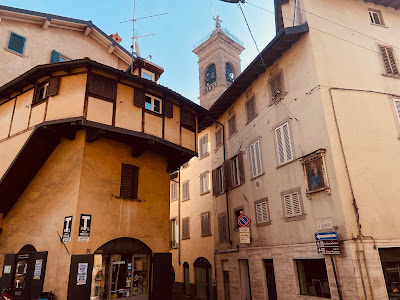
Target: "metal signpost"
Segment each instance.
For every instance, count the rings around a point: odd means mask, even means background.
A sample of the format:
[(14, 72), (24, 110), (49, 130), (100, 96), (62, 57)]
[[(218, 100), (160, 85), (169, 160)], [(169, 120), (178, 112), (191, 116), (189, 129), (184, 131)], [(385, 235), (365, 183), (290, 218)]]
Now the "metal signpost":
[(240, 215), (238, 218), (238, 225), (240, 226), (239, 231), (239, 236), (241, 245), (242, 244), (250, 244), (250, 228), (248, 227), (250, 224), (250, 219), (248, 216), (244, 215)]

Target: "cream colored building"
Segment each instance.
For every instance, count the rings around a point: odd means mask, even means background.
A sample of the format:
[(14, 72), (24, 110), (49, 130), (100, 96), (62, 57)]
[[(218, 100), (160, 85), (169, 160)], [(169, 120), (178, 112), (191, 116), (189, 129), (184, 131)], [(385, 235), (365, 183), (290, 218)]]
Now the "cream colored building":
[[(398, 211), (400, 150), (399, 146), (400, 128), (399, 41), (397, 31), (400, 20), (398, 1), (325, 0), (304, 0), (300, 1), (276, 1), (276, 15), (277, 35), (261, 53), (262, 61), (258, 56), (212, 105), (207, 118), (199, 127), (198, 141), (200, 158), (193, 158), (180, 174), (181, 187), (189, 179), (189, 202), (171, 202), (171, 219), (179, 215), (182, 228), (184, 219), (189, 218), (190, 239), (183, 239), (183, 227), (180, 238), (180, 262), (176, 249), (172, 250), (176, 282), (175, 291), (179, 300), (185, 286), (192, 284), (192, 291), (187, 298), (196, 297), (196, 289), (203, 281), (194, 264), (197, 257), (206, 257), (215, 275), (218, 299), (312, 299), (319, 298), (346, 299), (397, 299), (400, 294), (400, 239)], [(315, 237), (336, 232), (339, 240), (340, 254), (329, 255), (318, 252)], [(243, 214), (250, 217), (250, 242), (239, 240), (238, 217)], [(214, 247), (201, 235), (201, 215), (209, 212)], [(201, 196), (200, 183), (206, 171), (209, 175), (209, 193)], [(184, 262), (189, 266), (189, 276), (184, 277)], [(206, 139), (207, 151), (200, 150)], [(197, 294), (197, 298), (212, 299), (207, 296)]]

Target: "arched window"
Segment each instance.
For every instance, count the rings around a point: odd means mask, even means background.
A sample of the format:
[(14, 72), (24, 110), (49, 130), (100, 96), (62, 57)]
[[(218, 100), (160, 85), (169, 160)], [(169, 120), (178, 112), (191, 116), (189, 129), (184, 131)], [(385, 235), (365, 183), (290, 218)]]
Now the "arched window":
[(213, 295), (212, 272), (212, 267), (209, 261), (205, 257), (200, 257), (194, 262), (195, 274), (195, 282), (196, 298), (202, 299), (213, 300)]
[(205, 85), (208, 86), (216, 81), (216, 68), (215, 64), (211, 64), (208, 68), (205, 75)]
[(226, 80), (231, 83), (233, 82), (235, 78), (234, 69), (231, 63), (227, 62), (226, 65)]
[(184, 295), (189, 296), (190, 296), (190, 278), (189, 269), (189, 265), (186, 261), (183, 265), (184, 279)]

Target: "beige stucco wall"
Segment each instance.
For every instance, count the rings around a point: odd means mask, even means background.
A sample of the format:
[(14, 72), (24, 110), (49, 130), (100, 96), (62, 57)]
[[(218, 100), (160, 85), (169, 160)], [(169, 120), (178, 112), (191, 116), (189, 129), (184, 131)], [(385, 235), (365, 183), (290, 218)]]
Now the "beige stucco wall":
[(116, 113), (115, 122), (115, 126), (131, 130), (140, 132), (142, 129), (142, 109), (134, 105), (133, 106), (134, 98), (134, 88), (124, 85), (118, 83), (117, 92)]
[(17, 97), (17, 101), (15, 107), (14, 116), (12, 122), (11, 128), (10, 135), (20, 132), (28, 128), (28, 124), (29, 120), (31, 104), (32, 103), (33, 95), (34, 90), (32, 89)]
[[(3, 71), (0, 75), (0, 85), (2, 85), (39, 64), (47, 64), (51, 62), (51, 53), (54, 50), (71, 59), (80, 59), (88, 57), (94, 60), (118, 69), (127, 70), (128, 64), (124, 62), (114, 54), (108, 54), (108, 48), (97, 41), (91, 36), (85, 36), (83, 32), (52, 27), (47, 28), (46, 30), (42, 29), (42, 24), (35, 24), (2, 18), (0, 25), (0, 42), (1, 48), (0, 55)], [(11, 31), (26, 38), (25, 47), (23, 57), (5, 50), (8, 46)]]
[(13, 113), (14, 105), (16, 100), (14, 99), (13, 99), (6, 103), (5, 103), (0, 111), (0, 140), (8, 137), (8, 136), (10, 129), (11, 120)]

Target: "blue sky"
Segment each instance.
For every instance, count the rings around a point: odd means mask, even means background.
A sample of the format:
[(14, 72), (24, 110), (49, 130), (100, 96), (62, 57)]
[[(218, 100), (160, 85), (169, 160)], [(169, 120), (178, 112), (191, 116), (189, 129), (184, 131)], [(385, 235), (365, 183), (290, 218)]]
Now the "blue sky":
[[(199, 90), (197, 56), (192, 53), (193, 45), (214, 29), (213, 12), (223, 20), (222, 26), (226, 28), (241, 40), (246, 48), (241, 55), (242, 63), (242, 70), (256, 57), (257, 52), (242, 15), (237, 5), (215, 0), (136, 0), (136, 18), (168, 12), (168, 15), (138, 21), (136, 35), (155, 34), (154, 36), (146, 37), (139, 39), (140, 54), (143, 58), (152, 55), (151, 61), (163, 67), (165, 71), (158, 82), (180, 93), (186, 97), (198, 103)], [(70, 0), (66, 1), (34, 0), (0, 0), (1, 5), (10, 6), (60, 15), (79, 19), (90, 20), (108, 34), (118, 32), (122, 39), (121, 44), (130, 51), (132, 31), (132, 22), (124, 23), (119, 22), (131, 19), (133, 10), (133, 0)], [(260, 50), (265, 47), (275, 34), (274, 15), (259, 9), (247, 3), (242, 6)], [(273, 0), (248, 0), (253, 4), (273, 11)]]

